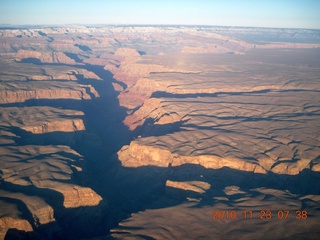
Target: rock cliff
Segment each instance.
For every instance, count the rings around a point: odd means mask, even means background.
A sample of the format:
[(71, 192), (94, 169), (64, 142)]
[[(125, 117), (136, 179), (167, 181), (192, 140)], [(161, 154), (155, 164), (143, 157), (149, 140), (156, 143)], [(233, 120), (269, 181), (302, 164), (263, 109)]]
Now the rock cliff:
[(150, 99), (145, 100), (142, 106), (132, 114), (125, 118), (124, 123), (125, 125), (129, 127), (130, 130), (135, 130), (138, 126), (142, 126), (148, 119), (153, 121), (155, 125), (173, 124), (181, 121), (181, 117), (177, 113), (173, 112), (167, 112), (164, 108), (164, 107), (166, 103), (164, 101), (163, 103), (161, 99), (150, 98)]
[(90, 85), (85, 85), (65, 82), (61, 83), (51, 81), (46, 83), (41, 82), (37, 82), (31, 85), (24, 83), (13, 83), (3, 84), (0, 88), (0, 103), (11, 103), (24, 102), (31, 99), (68, 99), (81, 100), (90, 99), (93, 97), (98, 97), (99, 95), (94, 88)]
[(51, 132), (67, 132), (84, 131), (85, 127), (83, 121), (80, 119), (75, 119), (73, 120), (65, 120), (54, 122), (54, 121), (43, 123), (42, 125), (32, 126), (27, 126), (21, 128), (24, 130), (30, 132), (34, 134), (41, 134)]
[(73, 65), (77, 63), (72, 59), (62, 52), (41, 52), (26, 50), (18, 50), (16, 57), (17, 60), (20, 61), (24, 59), (30, 59), (30, 58), (34, 59), (38, 59), (40, 62), (45, 63), (61, 63)]
[(192, 181), (180, 182), (168, 180), (166, 182), (166, 195), (170, 197), (181, 199), (183, 199), (195, 197), (201, 197), (201, 194), (205, 193), (206, 191), (210, 189), (211, 185), (209, 183), (201, 181)]
[[(82, 170), (81, 165), (81, 155), (65, 146), (40, 146), (28, 145), (30, 146), (12, 147), (1, 147), (1, 159), (5, 160), (1, 166), (1, 178), (4, 183), (10, 183), (19, 186), (33, 186), (40, 189), (48, 189), (61, 194), (63, 197), (63, 206), (67, 208), (73, 208), (83, 206), (97, 206), (101, 200), (101, 197), (91, 189), (71, 183), (72, 175)], [(56, 201), (60, 201), (58, 197), (60, 194), (52, 194), (52, 198), (56, 198)], [(16, 161), (17, 157), (21, 160)]]
[(130, 147), (125, 146), (118, 152), (118, 156), (123, 166), (128, 167), (152, 166), (165, 167), (173, 167), (180, 166), (186, 164), (192, 164), (204, 166), (205, 168), (216, 169), (227, 167), (234, 169), (251, 172), (258, 173), (266, 173), (266, 170), (257, 163), (251, 163), (245, 160), (237, 158), (232, 158), (222, 157), (211, 155), (189, 156), (185, 156), (177, 154), (172, 153), (166, 149), (163, 149), (158, 147), (146, 146), (140, 145), (132, 141), (129, 146)]
[(53, 132), (69, 132), (84, 131), (85, 127), (82, 118), (84, 114), (82, 111), (66, 110), (50, 107), (8, 107), (6, 108), (1, 108), (1, 114), (0, 118), (2, 123), (0, 127), (17, 127), (33, 134), (41, 134)]
[[(1, 190), (0, 191), (1, 197), (9, 199), (14, 199), (23, 202), (32, 216), (33, 220), (32, 225), (37, 226), (49, 223), (55, 221), (53, 208), (49, 205), (42, 199), (38, 197), (34, 196), (29, 196), (21, 193), (17, 193)], [(27, 229), (21, 229), (19, 230), (23, 230), (27, 231)]]
[(4, 218), (0, 218), (0, 237), (1, 239), (5, 239), (7, 232), (10, 229), (14, 229), (21, 230), (27, 232), (31, 232), (33, 231), (32, 227), (28, 221), (23, 219), (7, 217), (2, 217)]

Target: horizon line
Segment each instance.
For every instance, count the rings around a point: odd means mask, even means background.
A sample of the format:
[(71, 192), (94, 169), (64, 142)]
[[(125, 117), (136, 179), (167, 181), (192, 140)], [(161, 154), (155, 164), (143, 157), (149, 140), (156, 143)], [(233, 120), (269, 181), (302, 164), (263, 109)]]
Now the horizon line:
[(2, 23), (1, 25), (0, 23), (0, 28), (4, 28), (6, 27), (16, 29), (23, 28), (44, 27), (55, 27), (72, 26), (76, 26), (81, 27), (79, 26), (88, 27), (94, 27), (113, 26), (117, 26), (121, 27), (124, 26), (145, 27), (145, 26), (152, 27), (167, 27), (165, 26), (174, 27), (180, 26), (183, 27), (216, 27), (237, 28), (253, 28), (274, 29), (286, 29), (295, 30), (293, 29), (300, 30), (320, 30), (320, 28), (311, 28), (305, 27), (307, 28), (299, 27), (280, 27), (258, 26), (240, 26), (222, 25), (200, 24), (141, 24), (119, 23), (121, 24), (113, 23), (86, 23), (88, 24), (82, 23), (69, 23), (63, 24), (65, 23), (49, 24), (18, 24)]

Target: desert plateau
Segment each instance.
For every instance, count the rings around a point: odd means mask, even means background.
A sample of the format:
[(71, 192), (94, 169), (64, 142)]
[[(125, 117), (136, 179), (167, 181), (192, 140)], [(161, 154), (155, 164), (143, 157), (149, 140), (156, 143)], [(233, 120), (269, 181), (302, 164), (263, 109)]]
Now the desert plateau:
[(0, 239), (102, 239), (320, 239), (320, 30), (307, 29), (167, 25), (82, 25), (2, 27), (0, 33)]

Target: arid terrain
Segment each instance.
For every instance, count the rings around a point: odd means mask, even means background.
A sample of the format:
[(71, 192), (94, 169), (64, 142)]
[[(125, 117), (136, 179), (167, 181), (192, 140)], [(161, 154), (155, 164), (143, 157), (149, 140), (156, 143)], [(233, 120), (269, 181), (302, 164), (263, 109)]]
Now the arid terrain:
[(320, 30), (185, 26), (44, 26), (40, 27), (0, 28), (0, 239), (133, 239), (320, 239)]

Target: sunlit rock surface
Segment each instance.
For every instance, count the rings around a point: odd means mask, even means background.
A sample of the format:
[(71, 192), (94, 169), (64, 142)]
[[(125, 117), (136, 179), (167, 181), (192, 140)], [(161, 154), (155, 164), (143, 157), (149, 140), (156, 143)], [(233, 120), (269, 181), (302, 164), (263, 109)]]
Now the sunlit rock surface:
[[(1, 177), (4, 184), (9, 183), (21, 186), (33, 186), (37, 188), (43, 188), (53, 190), (62, 194), (64, 199), (63, 205), (66, 207), (73, 207), (97, 205), (102, 198), (89, 188), (82, 188), (73, 184), (71, 180), (71, 175), (76, 171), (81, 171), (81, 155), (66, 146), (38, 146), (28, 145), (30, 146), (14, 147), (1, 147), (1, 155), (2, 163), (1, 165), (2, 173)], [(41, 161), (38, 160), (40, 157)]]
[(76, 62), (72, 59), (66, 56), (64, 53), (60, 52), (45, 53), (41, 52), (25, 50), (19, 50), (17, 54), (17, 59), (20, 60), (32, 58), (34, 59), (38, 59), (40, 62), (45, 63), (58, 63), (71, 64), (75, 64)]
[(84, 131), (85, 127), (82, 119), (84, 114), (83, 112), (79, 111), (69, 110), (65, 110), (57, 108), (42, 106), (44, 107), (11, 107), (1, 108), (1, 126), (12, 127), (17, 127), (28, 132), (35, 134), (40, 134), (52, 132), (67, 132)]
[(10, 83), (2, 83), (0, 91), (0, 103), (11, 103), (24, 102), (28, 100), (37, 99), (71, 99), (78, 100), (87, 99), (91, 99), (91, 97), (96, 97), (99, 95), (96, 91), (91, 85), (87, 85), (75, 84), (71, 82), (64, 82), (64, 83), (49, 81), (51, 82), (42, 82), (36, 81), (31, 85), (27, 83), (22, 82)]

